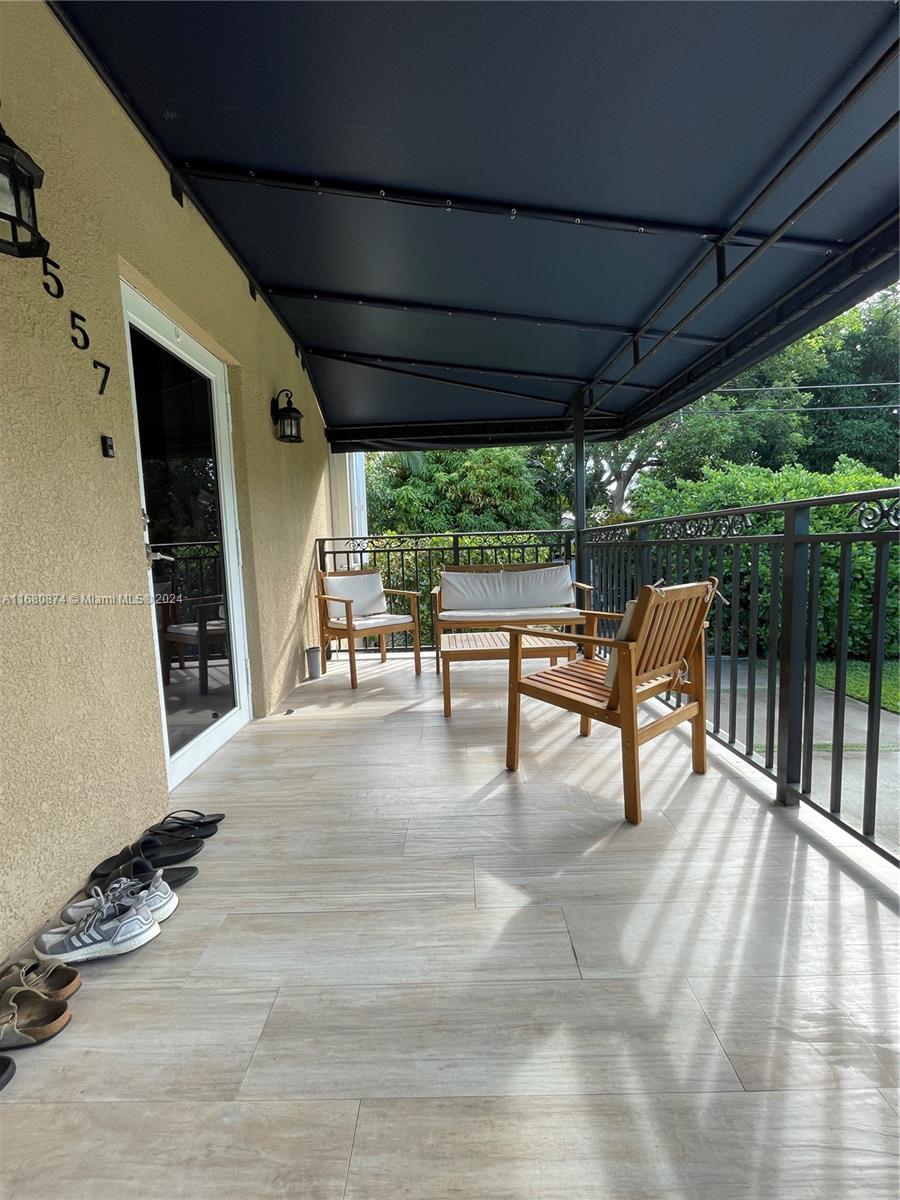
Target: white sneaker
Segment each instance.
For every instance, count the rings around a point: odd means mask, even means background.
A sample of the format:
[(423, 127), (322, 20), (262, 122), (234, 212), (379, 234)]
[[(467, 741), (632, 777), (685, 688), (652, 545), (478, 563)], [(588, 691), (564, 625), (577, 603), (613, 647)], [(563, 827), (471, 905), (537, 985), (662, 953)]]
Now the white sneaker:
[(40, 961), (52, 958), (68, 963), (115, 956), (131, 952), (158, 936), (161, 931), (159, 924), (146, 905), (141, 902), (105, 901), (99, 889), (95, 889), (95, 904), (76, 924), (46, 931), (34, 940), (34, 954)]
[(114, 880), (98, 898), (99, 888), (94, 888), (87, 899), (74, 902), (61, 911), (60, 919), (65, 926), (76, 924), (97, 906), (119, 901), (127, 903), (144, 903), (157, 921), (161, 923), (174, 913), (179, 903), (177, 895), (164, 880), (162, 869), (158, 869), (149, 884), (124, 877)]

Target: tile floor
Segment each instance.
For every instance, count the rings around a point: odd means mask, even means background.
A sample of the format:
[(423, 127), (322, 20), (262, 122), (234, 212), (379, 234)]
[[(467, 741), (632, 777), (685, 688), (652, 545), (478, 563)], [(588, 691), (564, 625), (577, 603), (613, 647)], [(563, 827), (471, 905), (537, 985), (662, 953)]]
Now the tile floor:
[(580, 740), (575, 717), (525, 701), (522, 770), (512, 777), (503, 768), (504, 672), (501, 664), (462, 664), (454, 672), (454, 717), (445, 722), (434, 670), (415, 680), (409, 659), (363, 660), (360, 690), (350, 693), (344, 663), (292, 694), (283, 713), (249, 726), (175, 793), (172, 806), (222, 808), (228, 819), (197, 861), (201, 873), (158, 939), (132, 956), (86, 966), (70, 1029), (49, 1045), (19, 1052), (17, 1077), (0, 1097), (0, 1197), (85, 1200), (135, 1189), (171, 1200), (557, 1200), (854, 1200), (897, 1200), (898, 925), (893, 869), (811, 812), (774, 808), (768, 781), (715, 747), (708, 776), (691, 776), (688, 741), (679, 731), (643, 747), (645, 821), (637, 829), (623, 824), (617, 739), (608, 730)]

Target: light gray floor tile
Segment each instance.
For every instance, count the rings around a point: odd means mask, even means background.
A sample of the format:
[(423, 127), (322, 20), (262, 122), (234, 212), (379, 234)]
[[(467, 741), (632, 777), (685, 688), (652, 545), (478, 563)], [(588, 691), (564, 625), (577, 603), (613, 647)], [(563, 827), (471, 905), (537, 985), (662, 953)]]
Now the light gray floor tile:
[(485, 1200), (656, 1200), (896, 1200), (897, 1144), (895, 1117), (878, 1092), (791, 1093), (470, 1099), (362, 1100), (347, 1191), (348, 1200), (446, 1200), (450, 1197), (476, 1197)]
[(233, 913), (294, 913), (339, 910), (413, 908), (472, 909), (474, 901), (472, 858), (348, 858), (344, 859), (284, 857), (280, 852), (267, 859), (252, 856), (241, 862), (231, 858), (209, 863), (195, 903), (199, 907)]
[(275, 997), (275, 991), (229, 991), (232, 981), (223, 980), (220, 987), (206, 991), (176, 986), (109, 987), (91, 980), (72, 999), (70, 1025), (49, 1043), (19, 1056), (15, 1087), (0, 1092), (0, 1103), (30, 1100), (110, 1101), (155, 1100), (234, 1100)]
[(618, 840), (596, 853), (583, 855), (515, 855), (479, 856), (475, 858), (476, 898), (479, 907), (586, 902), (630, 902), (635, 903), (712, 900), (732, 902), (734, 896), (793, 899), (824, 899), (838, 892), (858, 893), (859, 885), (818, 858), (801, 864), (773, 861), (774, 855), (747, 860), (710, 848), (677, 846), (660, 851), (618, 851)]
[(534, 852), (597, 855), (606, 847), (629, 850), (678, 846), (683, 848), (685, 843), (665, 818), (653, 813), (638, 826), (628, 825), (622, 817), (610, 818), (594, 814), (575, 815), (568, 813), (531, 814), (525, 812), (510, 816), (492, 816), (412, 818), (409, 825), (405, 852), (407, 856), (442, 854), (492, 855)]
[(10, 1104), (3, 1107), (0, 1135), (3, 1195), (38, 1200), (91, 1200), (128, 1194), (152, 1196), (167, 1200), (342, 1200), (358, 1105), (351, 1101), (245, 1103), (153, 1102), (136, 1095), (127, 1103)]
[(258, 1045), (241, 1092), (242, 1098), (552, 1094), (614, 1092), (740, 1089), (740, 1085), (689, 987), (682, 980), (663, 990), (652, 981), (615, 980), (598, 982), (488, 984), (378, 988), (310, 988), (281, 990)]
[(249, 985), (280, 986), (320, 983), (365, 984), (473, 980), (535, 980), (579, 978), (579, 974), (561, 909), (551, 907), (424, 914), (402, 911), (311, 913), (284, 915), (239, 915), (227, 917), (203, 954), (192, 977), (195, 983), (212, 986), (217, 980), (239, 976)]
[(344, 859), (359, 855), (369, 858), (379, 855), (393, 857), (403, 854), (408, 822), (405, 818), (371, 819), (360, 814), (358, 819), (345, 820), (323, 815), (310, 817), (297, 807), (287, 807), (276, 813), (268, 812), (266, 805), (258, 804), (254, 807), (231, 813), (226, 835), (225, 825), (203, 853), (202, 868), (212, 868), (217, 862), (238, 860), (247, 863), (249, 873), (257, 862), (319, 857)]
[(872, 897), (843, 897), (818, 901), (772, 901), (737, 892), (729, 901), (702, 903), (684, 901), (654, 904), (565, 904), (566, 918), (581, 968), (585, 978), (629, 973), (699, 975), (725, 980), (734, 975), (807, 975), (881, 973), (895, 970), (898, 951), (897, 921), (890, 909)]
[(900, 999), (897, 977), (857, 975), (817, 977), (740, 977), (722, 982), (693, 978), (690, 983), (745, 1088), (752, 1090), (802, 1088), (897, 1086), (900, 1060)]

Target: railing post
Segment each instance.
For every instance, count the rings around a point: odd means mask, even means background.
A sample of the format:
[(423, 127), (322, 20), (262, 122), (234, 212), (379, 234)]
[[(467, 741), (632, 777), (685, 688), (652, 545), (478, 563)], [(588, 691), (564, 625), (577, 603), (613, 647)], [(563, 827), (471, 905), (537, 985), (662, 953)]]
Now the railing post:
[(804, 703), (804, 685), (809, 549), (809, 507), (791, 506), (785, 511), (784, 526), (778, 712), (778, 742), (776, 772), (776, 797), (779, 803), (788, 806), (800, 804), (798, 790), (801, 782)]
[(636, 595), (643, 585), (654, 582), (650, 579), (649, 534), (649, 526), (641, 526), (637, 532), (637, 544), (635, 548), (635, 583), (634, 594)]
[(454, 565), (459, 565), (460, 560), (459, 555), (459, 537), (455, 533), (452, 537), (452, 561)]
[(318, 537), (316, 541), (318, 560), (320, 570), (325, 571), (326, 567), (325, 538)]

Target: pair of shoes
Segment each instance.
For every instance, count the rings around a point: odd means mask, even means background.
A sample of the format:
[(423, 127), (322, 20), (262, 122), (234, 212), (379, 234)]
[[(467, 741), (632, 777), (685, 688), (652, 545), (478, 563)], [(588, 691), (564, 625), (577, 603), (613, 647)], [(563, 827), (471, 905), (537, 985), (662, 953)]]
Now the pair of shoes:
[[(123, 878), (138, 882), (146, 889), (152, 881), (157, 870), (150, 861), (142, 857), (135, 857), (121, 865), (117, 866), (105, 877), (92, 877), (87, 887), (98, 886), (104, 893), (117, 880)], [(172, 867), (162, 868), (162, 878), (170, 888), (177, 888), (199, 875), (198, 868), (193, 866), (183, 867)]]
[(197, 810), (182, 809), (172, 812), (160, 822), (144, 831), (146, 835), (165, 834), (180, 834), (188, 837), (204, 839), (214, 836), (218, 831), (218, 826), (225, 818), (225, 814), (205, 814)]
[(25, 988), (39, 993), (49, 1000), (58, 1001), (67, 1000), (81, 987), (81, 979), (78, 970), (54, 959), (39, 961), (32, 959), (23, 959), (0, 968), (0, 998), (11, 988)]
[(148, 886), (141, 881), (125, 878), (116, 879), (104, 893), (99, 887), (92, 888), (90, 897), (67, 907), (60, 916), (64, 924), (39, 935), (34, 944), (35, 955), (42, 960), (53, 958), (68, 963), (118, 956), (137, 949), (160, 935), (160, 921), (167, 919), (177, 909), (178, 899), (163, 878), (162, 870), (157, 870)]
[[(71, 1019), (67, 1001), (81, 986), (79, 971), (51, 957), (45, 960), (24, 959), (7, 965), (0, 973), (0, 1049), (23, 1047), (48, 1040), (63, 1030)], [(0, 1090), (8, 1083), (15, 1071), (15, 1063), (0, 1055)]]
[(71, 1016), (66, 1001), (51, 1000), (37, 991), (30, 988), (12, 986), (0, 997), (0, 1050), (27, 1046), (46, 1041), (60, 1033), (69, 1023)]
[(168, 833), (164, 834), (144, 835), (135, 843), (126, 847), (117, 855), (113, 855), (99, 864), (92, 870), (88, 882), (89, 887), (103, 880), (116, 878), (121, 873), (120, 869), (136, 858), (146, 859), (154, 869), (163, 868), (193, 857), (203, 849), (204, 843), (201, 839)]

